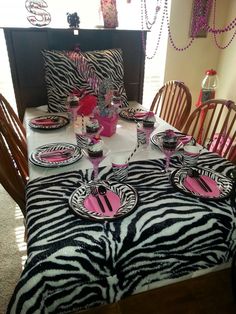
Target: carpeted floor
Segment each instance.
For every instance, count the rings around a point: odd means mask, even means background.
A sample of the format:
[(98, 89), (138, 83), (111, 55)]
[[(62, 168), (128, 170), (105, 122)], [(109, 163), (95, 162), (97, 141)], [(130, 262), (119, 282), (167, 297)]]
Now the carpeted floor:
[(0, 259), (1, 257), (0, 266), (0, 313), (2, 314), (6, 313), (6, 308), (16, 283), (21, 273), (22, 269), (26, 256), (26, 245), (24, 241), (24, 234), (23, 217), (20, 210), (18, 206), (5, 191), (0, 184), (0, 252)]

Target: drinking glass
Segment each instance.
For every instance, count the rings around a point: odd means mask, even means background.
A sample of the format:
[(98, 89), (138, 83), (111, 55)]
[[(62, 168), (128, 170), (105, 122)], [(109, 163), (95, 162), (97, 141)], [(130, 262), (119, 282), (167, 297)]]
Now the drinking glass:
[(105, 146), (103, 149), (103, 155), (99, 157), (91, 157), (89, 154), (87, 149), (83, 149), (82, 151), (85, 157), (92, 163), (93, 167), (93, 175), (94, 181), (98, 181), (99, 166), (102, 161), (107, 157), (110, 151)]
[(172, 139), (162, 139), (162, 149), (165, 155), (166, 161), (164, 172), (169, 172), (169, 168), (170, 160), (171, 156), (178, 150), (178, 141), (176, 137), (176, 139), (170, 138)]
[(141, 123), (137, 123), (137, 141), (139, 145), (140, 146), (144, 149), (147, 149), (149, 145), (150, 141), (150, 138), (151, 134), (154, 130), (155, 129), (153, 125), (153, 127), (143, 127), (143, 124)]
[(198, 159), (200, 155), (201, 147), (199, 146), (189, 145), (185, 145), (183, 149), (183, 166), (188, 167), (193, 167), (197, 166)]

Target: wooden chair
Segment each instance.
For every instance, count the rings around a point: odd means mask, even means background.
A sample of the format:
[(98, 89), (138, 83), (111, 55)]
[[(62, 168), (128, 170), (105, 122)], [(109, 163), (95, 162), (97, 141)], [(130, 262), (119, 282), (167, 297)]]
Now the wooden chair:
[(25, 218), (25, 187), (28, 177), (27, 148), (24, 128), (21, 122), (10, 105), (0, 93), (0, 151), (1, 155), (0, 172), (0, 182), (13, 199), (15, 200), (21, 209)]
[(190, 92), (187, 86), (183, 82), (172, 80), (174, 81), (169, 81), (158, 91), (153, 100), (150, 109), (152, 111), (156, 114), (157, 113), (164, 120), (179, 130), (181, 130), (189, 115), (191, 110), (192, 101), (192, 97)]
[(189, 117), (184, 127), (183, 132), (193, 136), (197, 141), (197, 142), (213, 152), (217, 152), (221, 156), (235, 162), (236, 154), (235, 156), (236, 126), (236, 106), (234, 102), (229, 100), (219, 99), (213, 99), (205, 102), (193, 111)]

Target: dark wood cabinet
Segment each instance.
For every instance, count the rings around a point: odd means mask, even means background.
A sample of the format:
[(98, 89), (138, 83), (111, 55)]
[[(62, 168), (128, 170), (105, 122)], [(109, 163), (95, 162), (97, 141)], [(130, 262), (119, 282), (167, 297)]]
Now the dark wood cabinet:
[[(22, 119), (26, 107), (33, 107), (47, 104), (47, 96), (46, 87), (44, 79), (44, 63), (41, 51), (44, 49), (55, 50), (73, 50), (78, 44), (82, 51), (98, 50), (116, 48), (121, 48), (123, 52), (124, 66), (124, 82), (128, 100), (135, 100), (141, 103), (142, 101), (145, 57), (142, 45), (141, 30), (91, 29), (83, 29), (79, 30), (79, 35), (74, 35), (73, 29), (29, 28), (5, 28), (4, 31), (8, 52), (11, 71), (18, 110), (20, 118)], [(146, 31), (144, 37), (146, 40)]]

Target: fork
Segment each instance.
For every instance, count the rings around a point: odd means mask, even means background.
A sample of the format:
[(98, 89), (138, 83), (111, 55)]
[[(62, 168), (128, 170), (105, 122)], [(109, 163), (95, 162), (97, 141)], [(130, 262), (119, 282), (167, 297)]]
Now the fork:
[(94, 186), (90, 186), (90, 190), (92, 195), (95, 197), (97, 201), (101, 211), (104, 213), (105, 213), (105, 209), (99, 197), (99, 194), (96, 187)]

